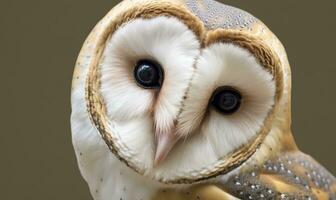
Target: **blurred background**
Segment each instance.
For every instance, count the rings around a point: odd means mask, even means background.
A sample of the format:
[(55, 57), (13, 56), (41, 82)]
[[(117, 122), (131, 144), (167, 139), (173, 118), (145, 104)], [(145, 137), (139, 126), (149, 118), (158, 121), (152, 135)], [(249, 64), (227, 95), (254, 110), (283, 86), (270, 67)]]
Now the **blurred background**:
[[(70, 123), (70, 90), (73, 67), (82, 44), (92, 28), (118, 1), (108, 0), (28, 0), (0, 0), (0, 75), (1, 103), (0, 120), (1, 124), (0, 143), (0, 184), (1, 200), (28, 200), (91, 199), (88, 188), (79, 173), (71, 142)], [(222, 2), (244, 9), (253, 14), (263, 21), (280, 38), (287, 50), (293, 73), (293, 132), (299, 146), (303, 151), (312, 155), (330, 171), (336, 175), (336, 132), (334, 128), (336, 112), (336, 68), (335, 64), (336, 28), (336, 1), (294, 1), (290, 0), (274, 1), (263, 0), (257, 1), (235, 0), (226, 0)]]

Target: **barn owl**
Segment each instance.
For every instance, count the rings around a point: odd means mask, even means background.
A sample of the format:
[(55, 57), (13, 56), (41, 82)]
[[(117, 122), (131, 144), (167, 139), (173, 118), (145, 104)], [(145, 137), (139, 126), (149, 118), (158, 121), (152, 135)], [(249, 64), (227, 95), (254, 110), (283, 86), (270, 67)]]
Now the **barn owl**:
[(291, 132), (291, 73), (285, 50), (275, 35), (259, 20), (245, 11), (210, 0), (124, 0), (110, 11), (96, 26), (84, 43), (76, 64), (72, 86), (72, 113), (71, 117), (72, 139), (80, 171), (89, 186), (90, 192), (95, 200), (195, 200), (270, 199), (336, 199), (336, 180), (329, 172), (309, 156), (303, 153), (297, 148)]

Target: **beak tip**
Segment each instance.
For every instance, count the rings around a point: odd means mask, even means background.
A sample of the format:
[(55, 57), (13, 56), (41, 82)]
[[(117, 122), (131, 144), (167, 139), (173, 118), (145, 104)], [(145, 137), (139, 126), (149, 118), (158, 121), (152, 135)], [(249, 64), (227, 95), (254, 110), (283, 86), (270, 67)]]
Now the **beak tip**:
[(159, 146), (156, 151), (154, 159), (154, 167), (157, 167), (165, 158), (168, 153), (168, 150), (165, 148), (161, 146)]
[(157, 141), (157, 145), (154, 160), (154, 167), (157, 167), (166, 157), (176, 142), (177, 141), (174, 136), (170, 135), (161, 135), (161, 137), (158, 137)]
[(162, 160), (162, 159), (155, 155), (154, 162), (153, 164), (154, 168), (158, 167)]

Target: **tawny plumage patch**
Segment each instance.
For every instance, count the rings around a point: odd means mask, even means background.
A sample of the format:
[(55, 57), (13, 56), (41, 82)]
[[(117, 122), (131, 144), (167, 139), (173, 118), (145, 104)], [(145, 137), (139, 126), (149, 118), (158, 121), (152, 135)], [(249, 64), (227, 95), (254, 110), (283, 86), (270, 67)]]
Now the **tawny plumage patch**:
[(253, 168), (240, 175), (235, 176), (228, 182), (229, 187), (227, 189), (228, 192), (242, 199), (248, 199), (250, 196), (254, 199), (264, 198), (269, 199), (279, 199), (282, 197), (286, 197), (288, 199), (331, 199), (336, 198), (335, 194), (332, 189), (332, 183), (335, 182), (335, 178), (321, 166), (308, 156), (298, 152), (283, 152), (283, 153), (269, 160), (259, 167)]
[[(286, 53), (281, 43), (267, 27), (256, 18), (244, 11), (209, 0), (190, 1), (186, 0), (124, 0), (99, 22), (86, 41), (79, 56), (74, 74), (72, 89), (72, 114), (71, 118), (73, 142), (81, 173), (89, 185), (92, 194), (95, 200), (120, 199), (261, 199), (335, 199), (336, 182), (334, 177), (311, 158), (301, 153), (296, 146), (290, 130), (291, 117), (290, 110), (291, 75)], [(144, 60), (149, 64), (144, 66), (141, 78), (148, 79), (159, 76), (162, 80), (158, 88), (152, 89), (142, 87), (135, 72), (138, 62)], [(163, 74), (154, 74), (160, 70)]]

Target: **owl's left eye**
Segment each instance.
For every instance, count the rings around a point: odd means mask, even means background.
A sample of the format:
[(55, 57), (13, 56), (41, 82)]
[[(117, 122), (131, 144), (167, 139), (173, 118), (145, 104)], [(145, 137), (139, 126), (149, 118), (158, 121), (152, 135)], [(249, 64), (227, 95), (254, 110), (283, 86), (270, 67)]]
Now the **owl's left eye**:
[(211, 100), (211, 104), (220, 112), (227, 115), (235, 113), (240, 108), (241, 102), (242, 97), (239, 91), (231, 87), (227, 86), (224, 86), (219, 88), (215, 91)]
[(161, 65), (155, 61), (149, 60), (141, 60), (137, 62), (137, 63), (134, 70), (134, 75), (135, 79), (140, 86), (147, 89), (153, 89), (158, 88), (161, 86), (163, 79), (163, 73)]

